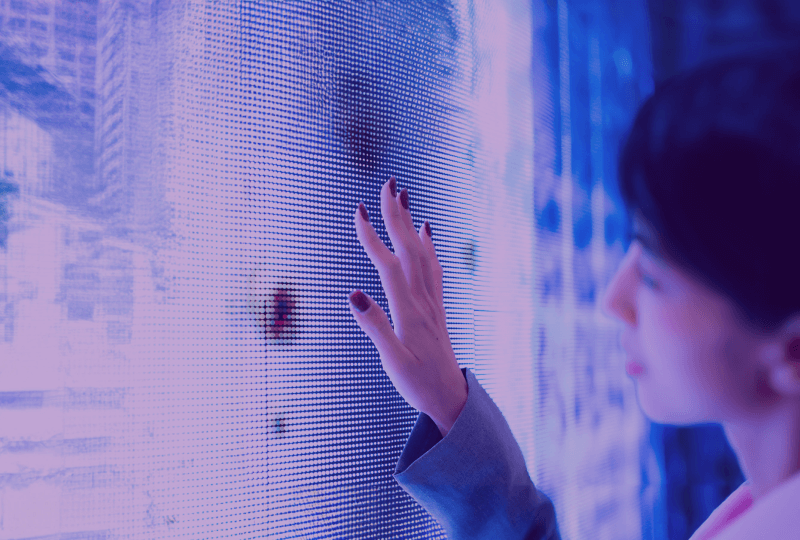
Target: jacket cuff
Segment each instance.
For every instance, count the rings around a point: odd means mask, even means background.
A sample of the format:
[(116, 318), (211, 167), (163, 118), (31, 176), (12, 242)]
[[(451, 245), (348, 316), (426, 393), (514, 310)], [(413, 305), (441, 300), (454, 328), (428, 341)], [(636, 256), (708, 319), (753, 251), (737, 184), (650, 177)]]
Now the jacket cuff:
[(551, 540), (559, 538), (553, 504), (548, 497), (536, 489), (529, 476), (522, 453), (503, 415), (469, 369), (461, 368), (469, 387), (467, 402), (447, 436), (443, 438), (435, 424), (427, 415), (421, 413), (402, 452), (393, 476), (400, 486), (434, 517), (451, 539), (494, 538)]

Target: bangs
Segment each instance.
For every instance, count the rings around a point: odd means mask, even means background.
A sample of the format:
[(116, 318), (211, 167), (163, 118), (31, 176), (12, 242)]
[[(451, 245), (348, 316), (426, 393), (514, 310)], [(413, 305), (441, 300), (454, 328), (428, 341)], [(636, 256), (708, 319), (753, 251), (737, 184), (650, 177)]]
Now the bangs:
[(787, 268), (797, 268), (800, 257), (794, 249), (800, 229), (796, 204), (800, 197), (800, 49), (793, 47), (789, 53), (756, 53), (709, 63), (666, 81), (643, 103), (621, 148), (618, 165), (619, 192), (627, 211), (626, 232), (630, 240), (634, 215), (652, 229), (661, 255), (709, 286), (742, 304), (749, 318), (771, 325), (785, 313), (800, 309), (800, 287)]

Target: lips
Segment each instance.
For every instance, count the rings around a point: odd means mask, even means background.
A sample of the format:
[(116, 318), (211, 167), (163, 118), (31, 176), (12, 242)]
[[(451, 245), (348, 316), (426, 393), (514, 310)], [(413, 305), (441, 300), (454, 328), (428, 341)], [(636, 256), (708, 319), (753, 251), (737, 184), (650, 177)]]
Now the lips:
[(625, 353), (626, 357), (626, 371), (630, 374), (641, 374), (644, 370), (644, 366), (639, 362), (633, 359), (633, 356), (630, 351), (629, 342), (628, 336), (623, 335), (621, 339), (621, 346)]
[(625, 355), (626, 363), (634, 363), (638, 365), (643, 367), (642, 363), (636, 359), (634, 357), (628, 350), (625, 350)]
[(644, 370), (643, 366), (634, 361), (630, 361), (626, 363), (626, 371), (628, 374), (633, 376), (643, 374)]

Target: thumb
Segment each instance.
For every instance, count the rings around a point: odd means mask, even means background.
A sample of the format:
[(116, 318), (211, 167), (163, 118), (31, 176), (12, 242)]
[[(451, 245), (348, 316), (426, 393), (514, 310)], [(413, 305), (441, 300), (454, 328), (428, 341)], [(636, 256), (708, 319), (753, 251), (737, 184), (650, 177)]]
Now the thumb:
[(387, 315), (369, 296), (358, 290), (349, 295), (349, 300), (348, 304), (354, 316), (357, 323), (373, 342), (381, 354), (388, 351), (399, 341)]

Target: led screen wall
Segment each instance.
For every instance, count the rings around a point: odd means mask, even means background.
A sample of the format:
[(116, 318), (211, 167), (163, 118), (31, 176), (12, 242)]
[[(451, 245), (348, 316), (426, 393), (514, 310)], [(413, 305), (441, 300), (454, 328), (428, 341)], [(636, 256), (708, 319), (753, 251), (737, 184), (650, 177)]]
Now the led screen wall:
[(0, 3), (0, 165), (3, 208), (0, 280), (0, 538), (445, 538), (443, 530), (391, 477), (418, 412), (406, 404), (383, 371), (376, 349), (348, 312), (347, 293), (361, 288), (389, 312), (378, 275), (356, 238), (353, 220), (359, 200), (366, 204), (378, 233), (389, 247), (378, 200), (380, 186), (393, 174), (408, 189), (416, 227), (429, 219), (444, 278), (448, 330), (460, 365), (470, 368), (509, 421), (536, 485), (554, 501), (563, 539), (636, 539), (660, 536), (660, 476), (648, 428), (623, 369), (616, 322), (601, 314), (598, 301), (625, 250), (624, 215), (614, 184), (616, 148), (641, 99), (650, 91), (646, 10), (642, 2), (488, 1), (332, 2), (9, 0)]

